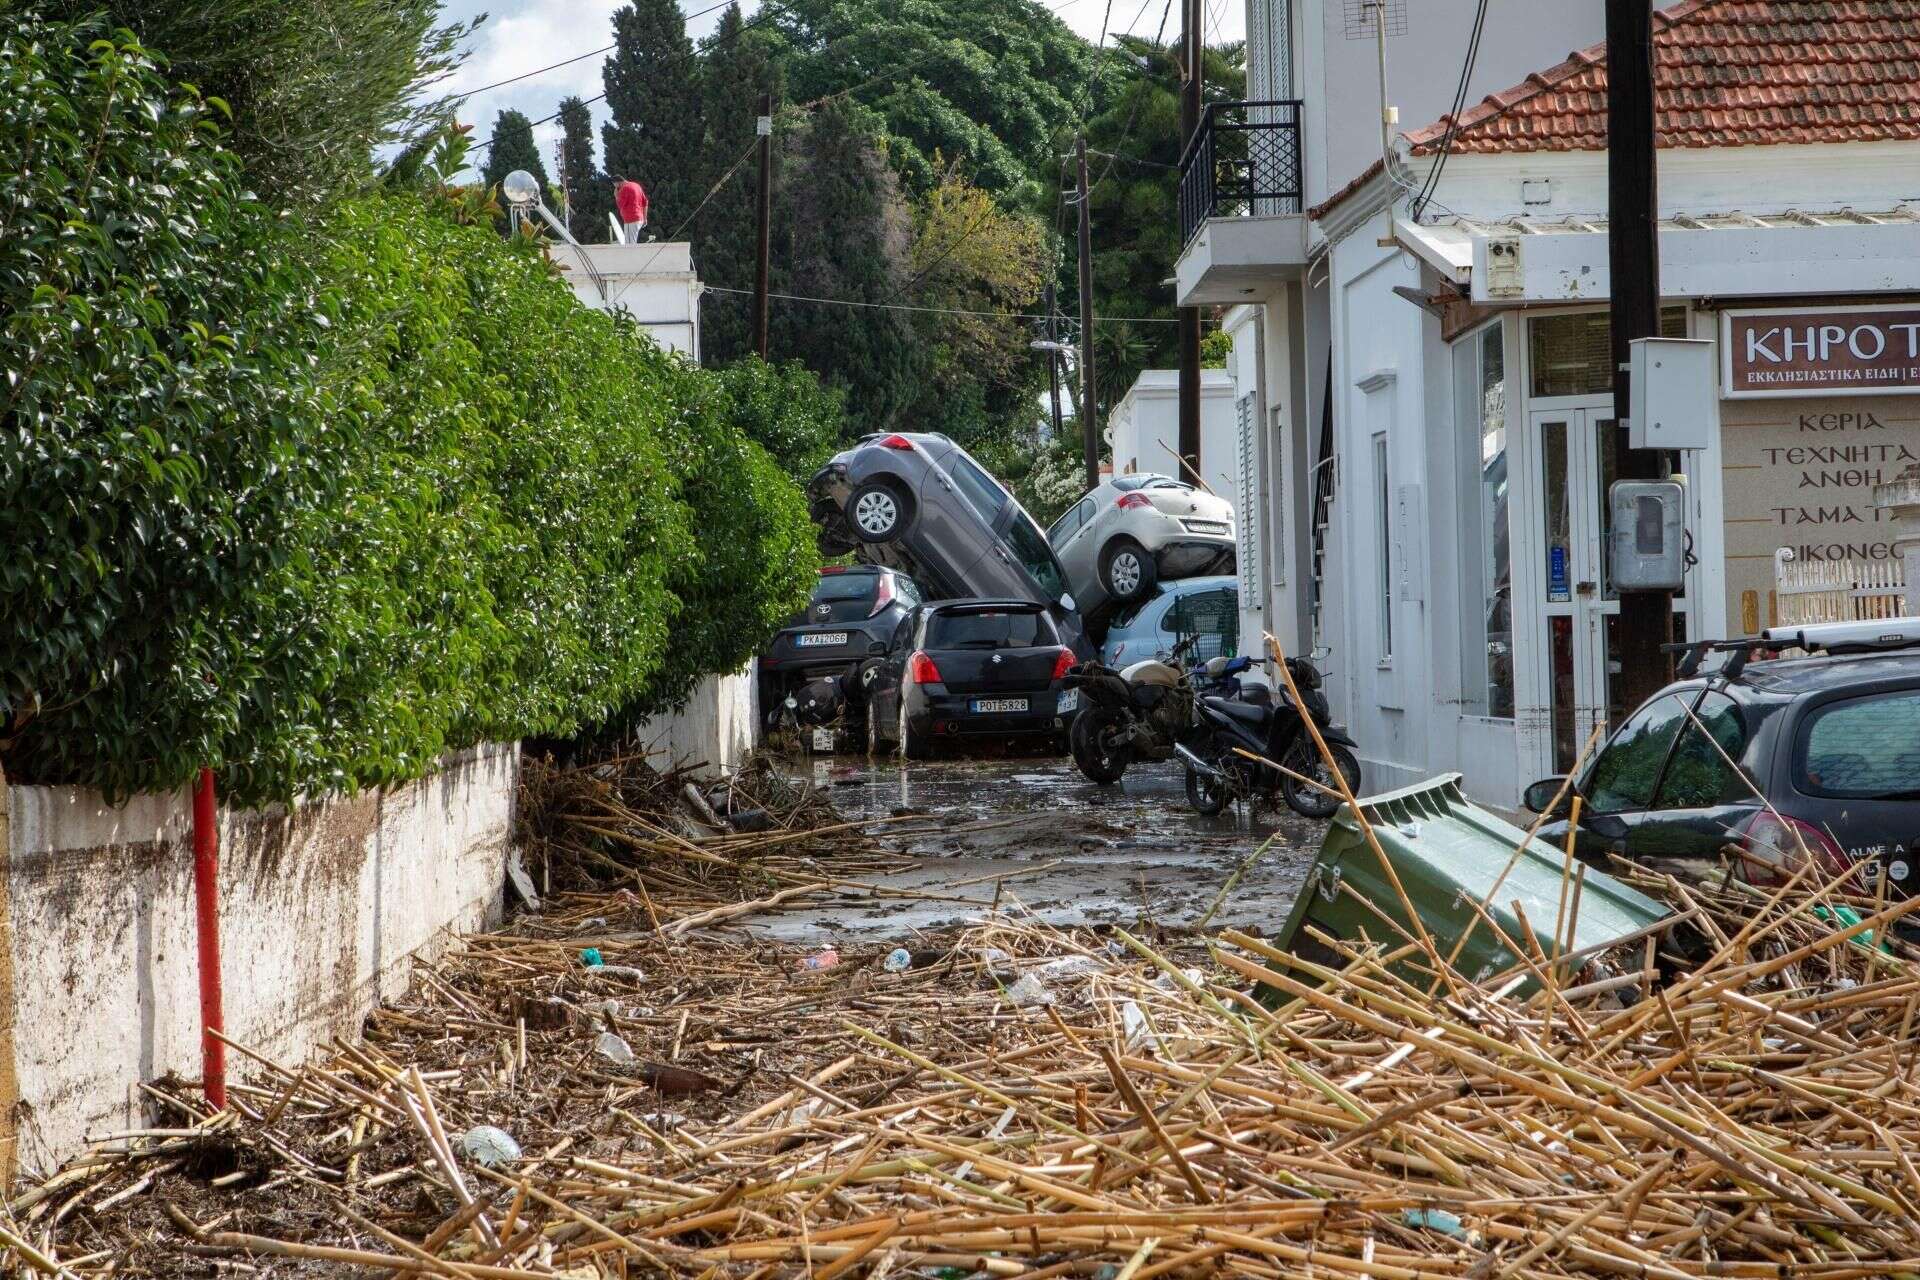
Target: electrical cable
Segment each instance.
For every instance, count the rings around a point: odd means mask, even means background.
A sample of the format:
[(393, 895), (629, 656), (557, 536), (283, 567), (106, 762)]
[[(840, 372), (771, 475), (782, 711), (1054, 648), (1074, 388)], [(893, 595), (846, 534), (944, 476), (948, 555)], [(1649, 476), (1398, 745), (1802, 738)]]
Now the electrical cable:
[(1459, 128), (1460, 116), (1463, 111), (1485, 24), (1489, 0), (1479, 0), (1468, 46), (1445, 132), (1435, 161), (1409, 209), (1410, 217), (1417, 221), (1432, 201)]
[[(875, 302), (770, 292), (769, 297), (790, 301), (861, 308), (891, 310), (922, 313), (971, 316), (1026, 321), (1044, 321), (1046, 317), (1040, 314), (919, 306), (886, 302)], [(1120, 323), (1178, 324), (1178, 319), (1159, 317), (1124, 317), (1102, 316), (1095, 319), (1096, 324)], [(703, 285), (703, 291), (729, 295), (753, 296), (754, 290)]]
[[(1130, 135), (1138, 116), (1142, 98), (1136, 97), (1116, 148), (1123, 147)], [(1166, 0), (1154, 40), (1155, 50), (1164, 51), (1163, 39), (1173, 0)], [(1110, 173), (1114, 163), (1120, 156), (1109, 153), (1106, 167), (1102, 171), (1100, 177), (1089, 186), (1089, 194), (1096, 190)], [(1178, 166), (1165, 166), (1177, 170)]]
[[(667, 245), (678, 241), (681, 234), (736, 173), (743, 163), (758, 149), (759, 141), (757, 136), (714, 183), (700, 201), (670, 233), (660, 241), (652, 254), (632, 274), (635, 280), (629, 280), (629, 285), (645, 274)], [(587, 246), (581, 246), (584, 257)], [(608, 298), (609, 304), (615, 299)]]
[[(609, 45), (567, 58), (537, 69), (515, 75), (456, 95), (461, 98), (470, 98), (513, 83), (532, 78), (585, 59), (612, 51), (618, 45)], [(722, 2), (684, 16), (684, 21), (692, 21), (735, 4), (739, 0), (722, 0)]]

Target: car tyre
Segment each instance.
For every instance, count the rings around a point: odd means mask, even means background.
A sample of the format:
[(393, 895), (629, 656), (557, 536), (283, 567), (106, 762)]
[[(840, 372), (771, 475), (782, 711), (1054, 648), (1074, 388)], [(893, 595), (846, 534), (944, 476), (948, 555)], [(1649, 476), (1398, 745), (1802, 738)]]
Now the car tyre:
[(1122, 604), (1134, 603), (1150, 595), (1157, 583), (1157, 567), (1153, 558), (1139, 543), (1130, 538), (1118, 538), (1108, 545), (1101, 556), (1100, 573), (1102, 587), (1113, 600)]
[(895, 541), (904, 530), (910, 517), (910, 501), (898, 486), (889, 481), (875, 480), (860, 485), (849, 497), (846, 510), (848, 524), (853, 536), (870, 545)]
[(903, 699), (899, 715), (898, 740), (902, 754), (907, 758), (913, 760), (924, 760), (932, 755), (932, 741), (929, 735), (917, 732), (913, 728)]
[(866, 737), (867, 753), (869, 757), (876, 758), (882, 756), (884, 742), (879, 729), (880, 716), (869, 706), (866, 721)]
[(1069, 745), (1075, 764), (1090, 781), (1103, 786), (1117, 784), (1124, 775), (1131, 760), (1131, 751), (1125, 744), (1112, 741), (1112, 736), (1121, 726), (1110, 717), (1093, 711), (1084, 710), (1075, 718), (1069, 734)]

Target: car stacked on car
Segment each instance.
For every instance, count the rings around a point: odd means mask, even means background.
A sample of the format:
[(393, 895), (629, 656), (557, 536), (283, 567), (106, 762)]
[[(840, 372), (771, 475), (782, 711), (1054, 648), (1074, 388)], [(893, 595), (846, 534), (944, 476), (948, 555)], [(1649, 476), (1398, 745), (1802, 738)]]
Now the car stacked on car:
[(872, 678), (873, 660), (890, 641), (900, 623), (923, 601), (921, 589), (912, 578), (882, 565), (828, 566), (821, 570), (807, 606), (776, 634), (758, 659), (761, 713), (770, 726), (787, 719), (804, 728), (825, 725), (844, 715), (856, 723), (866, 714), (866, 683)]

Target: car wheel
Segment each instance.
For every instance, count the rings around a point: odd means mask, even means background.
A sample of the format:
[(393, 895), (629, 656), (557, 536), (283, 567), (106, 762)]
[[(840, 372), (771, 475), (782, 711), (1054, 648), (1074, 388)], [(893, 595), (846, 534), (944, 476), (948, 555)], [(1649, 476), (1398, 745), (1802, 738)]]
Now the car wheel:
[(868, 543), (883, 543), (895, 540), (905, 528), (908, 516), (908, 501), (896, 486), (886, 481), (870, 481), (856, 488), (849, 498), (846, 510), (850, 529), (859, 540)]
[(932, 744), (929, 736), (915, 731), (912, 727), (903, 699), (900, 709), (898, 727), (898, 739), (902, 753), (907, 759), (924, 760), (932, 754)]
[(867, 715), (866, 736), (867, 755), (872, 758), (878, 758), (882, 753), (882, 742), (878, 726), (880, 717), (873, 707), (869, 706)]
[(1143, 599), (1150, 594), (1157, 583), (1157, 568), (1152, 556), (1137, 542), (1129, 538), (1119, 538), (1107, 547), (1101, 558), (1101, 582), (1110, 597), (1118, 603), (1130, 603)]

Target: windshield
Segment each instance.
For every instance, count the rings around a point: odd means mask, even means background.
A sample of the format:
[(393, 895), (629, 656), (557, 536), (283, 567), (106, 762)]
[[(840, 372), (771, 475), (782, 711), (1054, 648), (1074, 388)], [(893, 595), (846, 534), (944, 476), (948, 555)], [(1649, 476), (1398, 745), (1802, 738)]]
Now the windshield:
[(930, 650), (1030, 648), (1055, 645), (1059, 642), (1050, 621), (1038, 610), (970, 611), (963, 612), (940, 612), (929, 619), (925, 647)]
[(1832, 703), (1818, 709), (1801, 732), (1801, 746), (1797, 768), (1799, 789), (1821, 796), (1866, 799), (1908, 799), (1920, 797), (1920, 689), (1900, 691)]
[(843, 574), (822, 575), (814, 586), (811, 598), (814, 604), (847, 601), (871, 602), (876, 594), (879, 575), (874, 573)]
[(1016, 558), (1036, 581), (1049, 602), (1057, 600), (1066, 590), (1063, 574), (1045, 537), (1024, 510), (1016, 510), (1006, 535), (1006, 540)]

